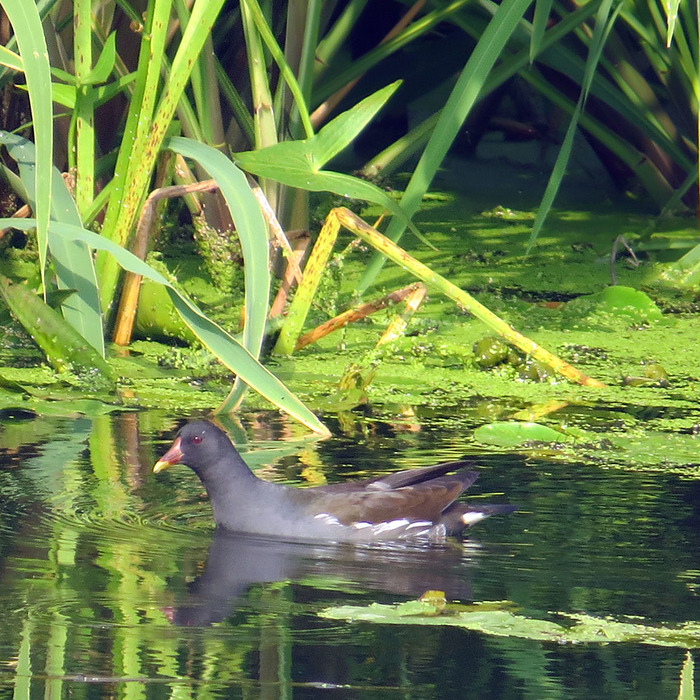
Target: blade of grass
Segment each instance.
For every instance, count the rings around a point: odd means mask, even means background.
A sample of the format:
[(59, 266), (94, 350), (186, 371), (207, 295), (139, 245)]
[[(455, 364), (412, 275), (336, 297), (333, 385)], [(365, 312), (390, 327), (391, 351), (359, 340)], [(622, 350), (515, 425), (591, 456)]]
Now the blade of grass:
[[(136, 219), (140, 203), (134, 203), (132, 190), (138, 183), (140, 197), (146, 197), (146, 188), (143, 184), (144, 176), (137, 182), (135, 171), (148, 166), (143, 154), (146, 139), (151, 127), (158, 93), (161, 60), (164, 53), (171, 4), (169, 0), (155, 0), (148, 4), (143, 29), (134, 89), (129, 105), (129, 110), (114, 172), (112, 193), (109, 199), (102, 229), (104, 235), (121, 245), (125, 244)], [(107, 310), (112, 304), (118, 276), (118, 268), (108, 255), (98, 254), (97, 268), (101, 283), (101, 302), (103, 310)]]
[(532, 26), (532, 31), (530, 45), (530, 62), (533, 63), (536, 57), (540, 52), (542, 43), (545, 33), (552, 8), (553, 0), (536, 0)]
[[(103, 328), (95, 268), (90, 250), (83, 243), (55, 240), (50, 246), (59, 288), (76, 290), (61, 305), (64, 318), (103, 358), (105, 353)], [(17, 162), (20, 174), (29, 202), (34, 206), (34, 190), (33, 175), (36, 165), (36, 155), (33, 143), (17, 135), (0, 131), (0, 142), (5, 145), (10, 156)], [(51, 216), (54, 220), (78, 226), (82, 225), (75, 203), (61, 175), (56, 168), (52, 167), (53, 191)]]
[(274, 36), (257, 1), (258, 0), (244, 0), (240, 7), (245, 7), (249, 15), (250, 20), (254, 23), (260, 38), (280, 70), (280, 75), (287, 85), (294, 98), (305, 134), (309, 138), (313, 133), (308, 111), (308, 106), (304, 99), (302, 90), (296, 78)]
[(82, 216), (92, 204), (94, 192), (95, 143), (93, 89), (89, 79), (92, 69), (92, 0), (75, 0), (73, 7), (74, 25), (74, 44), (76, 101), (71, 123), (71, 130), (74, 134), (74, 147), (68, 149), (70, 171), (75, 173), (75, 202)]
[[(409, 218), (416, 212), (424, 195), (467, 115), (478, 98), (482, 88), (493, 66), (501, 55), (507, 42), (530, 5), (532, 0), (504, 0), (487, 26), (465, 66), (439, 117), (438, 122), (411, 178), (401, 201), (401, 208)], [(376, 255), (367, 267), (358, 287), (363, 292), (375, 279), (383, 264), (383, 256)], [(402, 220), (394, 218), (389, 224), (386, 234), (390, 240), (398, 242), (406, 227)]]
[[(138, 115), (138, 127), (135, 132), (136, 144), (130, 155), (124, 193), (115, 212), (112, 199), (107, 214), (114, 212), (107, 235), (121, 246), (126, 242), (138, 217), (138, 213), (147, 194), (150, 177), (193, 67), (209, 35), (223, 4), (223, 0), (195, 0), (190, 17), (175, 55), (156, 110), (151, 120), (147, 115)], [(117, 265), (113, 263), (100, 270), (101, 290), (103, 308), (110, 305), (114, 295), (118, 273)], [(166, 35), (168, 16), (167, 11), (163, 17), (155, 18), (151, 30), (153, 37), (158, 37), (157, 47), (151, 44), (154, 54), (147, 57), (148, 62), (156, 63), (159, 69)]]
[(578, 125), (600, 57), (605, 46), (606, 39), (619, 13), (621, 5), (611, 14), (613, 0), (604, 0), (601, 4), (597, 14), (594, 30), (579, 99), (570, 122), (533, 224), (533, 228), (528, 241), (526, 251), (530, 251), (541, 229), (552, 206), (565, 172), (573, 146), (573, 141)]
[(49, 59), (40, 16), (36, 4), (25, 0), (1, 0), (1, 4), (12, 26), (24, 67), (26, 81), (34, 127), (36, 151), (36, 165), (34, 176), (35, 209), (41, 280), (43, 286), (47, 258), (49, 214), (51, 209), (52, 187), (52, 179), (51, 175), (53, 152), (53, 116), (51, 100), (51, 80)]
[[(243, 344), (250, 354), (258, 358), (264, 336), (269, 300), (270, 274), (269, 269), (269, 248), (266, 222), (244, 174), (221, 152), (209, 146), (179, 137), (168, 140), (167, 147), (183, 156), (196, 160), (216, 182), (230, 210), (240, 242), (245, 266), (245, 322), (243, 334)], [(242, 398), (244, 387), (238, 379), (221, 410), (231, 410)]]

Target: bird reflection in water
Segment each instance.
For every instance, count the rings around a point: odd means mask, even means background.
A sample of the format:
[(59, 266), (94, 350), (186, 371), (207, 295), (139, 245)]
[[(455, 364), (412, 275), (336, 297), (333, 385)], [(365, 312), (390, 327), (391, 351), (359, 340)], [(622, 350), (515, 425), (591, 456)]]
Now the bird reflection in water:
[(441, 546), (391, 543), (370, 545), (299, 543), (233, 533), (219, 528), (214, 532), (204, 572), (190, 584), (188, 593), (178, 605), (167, 612), (173, 624), (188, 626), (207, 626), (223, 620), (235, 612), (237, 603), (254, 584), (317, 579), (326, 581), (331, 578), (359, 591), (368, 590), (415, 598), (429, 590), (444, 591), (448, 600), (469, 601), (472, 597), (470, 560), (478, 551), (478, 545), (467, 543), (447, 543)]

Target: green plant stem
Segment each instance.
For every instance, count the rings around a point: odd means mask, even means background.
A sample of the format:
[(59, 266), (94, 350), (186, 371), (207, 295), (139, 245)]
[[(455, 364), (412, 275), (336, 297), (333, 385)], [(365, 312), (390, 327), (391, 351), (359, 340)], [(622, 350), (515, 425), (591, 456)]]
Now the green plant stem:
[[(110, 240), (121, 246), (126, 244), (141, 205), (128, 202), (136, 177), (147, 164), (144, 154), (146, 137), (152, 123), (160, 78), (160, 60), (164, 52), (171, 6), (170, 0), (156, 0), (148, 5), (143, 30), (136, 79), (114, 173), (112, 188), (101, 232)], [(108, 311), (113, 305), (119, 272), (119, 268), (111, 257), (103, 253), (98, 253), (96, 261), (98, 275), (101, 281), (101, 305), (104, 312)], [(140, 191), (139, 196), (144, 199), (148, 192)], [(146, 180), (141, 174), (139, 182)], [(149, 168), (146, 177), (151, 173)]]
[[(133, 145), (127, 144), (126, 149), (130, 151), (123, 190), (118, 188), (110, 202), (105, 220), (104, 233), (113, 241), (121, 245), (125, 244), (137, 219), (138, 213), (148, 191), (148, 184), (157, 158), (190, 74), (223, 4), (223, 0), (195, 0), (189, 21), (185, 29), (155, 113), (149, 118), (154, 106), (161, 57), (164, 53), (169, 15), (169, 3), (165, 0), (155, 0), (149, 38), (144, 37), (140, 59), (140, 70), (142, 60), (149, 64), (157, 64), (153, 71), (145, 67), (144, 83), (148, 88), (141, 97), (140, 102), (146, 113), (133, 113)], [(100, 271), (102, 282), (102, 304), (105, 309), (110, 307), (113, 301), (119, 269), (115, 261), (103, 257), (104, 262)], [(120, 176), (120, 159), (116, 169)]]
[[(74, 143), (75, 161), (72, 170), (75, 174), (75, 188), (74, 193), (76, 204), (82, 218), (92, 204), (94, 188), (95, 145), (93, 94), (93, 87), (87, 82), (92, 69), (92, 33), (91, 0), (77, 0), (74, 4), (74, 41), (76, 101), (73, 117), (75, 139)], [(69, 146), (69, 162), (72, 158), (72, 150)]]

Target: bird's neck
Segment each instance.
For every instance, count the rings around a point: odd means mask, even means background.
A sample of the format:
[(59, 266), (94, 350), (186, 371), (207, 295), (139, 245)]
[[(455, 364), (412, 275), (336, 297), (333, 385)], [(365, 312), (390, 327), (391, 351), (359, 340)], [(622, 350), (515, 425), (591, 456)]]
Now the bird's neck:
[(208, 470), (207, 479), (205, 486), (212, 506), (215, 522), (231, 529), (238, 529), (241, 523), (245, 523), (244, 514), (250, 514), (251, 509), (266, 503), (271, 491), (275, 491), (279, 485), (258, 479), (240, 457), (233, 466), (222, 460)]

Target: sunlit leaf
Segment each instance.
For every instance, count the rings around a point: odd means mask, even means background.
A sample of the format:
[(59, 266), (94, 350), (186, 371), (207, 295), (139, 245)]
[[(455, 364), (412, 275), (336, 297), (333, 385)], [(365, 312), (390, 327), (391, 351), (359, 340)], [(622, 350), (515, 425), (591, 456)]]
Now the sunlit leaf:
[(49, 58), (43, 32), (42, 21), (35, 3), (24, 0), (4, 0), (0, 2), (12, 26), (22, 60), (31, 109), (37, 150), (34, 183), (36, 224), (41, 277), (43, 283), (47, 258), (48, 238), (48, 227), (51, 207), (52, 189), (52, 180), (51, 173), (53, 153), (53, 114), (51, 100), (51, 82)]
[[(125, 269), (164, 285), (174, 304), (186, 324), (223, 364), (236, 374), (251, 387), (271, 402), (316, 432), (326, 435), (330, 432), (303, 403), (285, 387), (283, 383), (268, 370), (225, 330), (209, 319), (183, 294), (172, 285), (170, 281), (132, 253), (104, 237), (87, 230), (66, 224), (51, 222), (50, 236), (59, 236), (68, 241), (82, 241), (94, 249), (104, 250), (112, 254), (120, 265)], [(32, 219), (14, 219), (2, 218), (0, 226), (26, 230), (36, 225)]]
[(113, 384), (114, 380), (112, 370), (99, 353), (69, 324), (55, 311), (22, 284), (13, 284), (4, 277), (0, 277), (0, 296), (18, 321), (41, 349), (52, 366), (58, 371), (72, 370), (83, 373), (92, 373), (97, 381)]
[[(186, 138), (174, 137), (167, 143), (167, 147), (184, 156), (195, 159), (217, 183), (232, 216), (241, 245), (245, 272), (245, 323), (243, 335), (243, 346), (255, 357), (259, 356), (263, 340), (268, 309), (270, 281), (267, 225), (259, 205), (249, 186), (245, 175), (221, 152), (207, 145)], [(243, 388), (238, 381), (228, 401), (234, 405), (242, 398)]]
[[(91, 252), (84, 243), (55, 238), (50, 243), (59, 288), (75, 290), (75, 294), (68, 296), (61, 304), (64, 317), (103, 357), (105, 352), (103, 329), (96, 275)], [(10, 155), (18, 164), (21, 180), (32, 208), (37, 206), (34, 195), (34, 174), (36, 163), (36, 151), (33, 143), (15, 134), (0, 131), (0, 142), (5, 145)], [(53, 180), (51, 219), (80, 227), (81, 221), (75, 202), (61, 175), (55, 167), (51, 167), (51, 176)]]
[(531, 422), (495, 422), (481, 426), (474, 431), (474, 439), (481, 443), (495, 445), (502, 447), (515, 447), (530, 442), (559, 443), (574, 442), (574, 437), (540, 424)]

